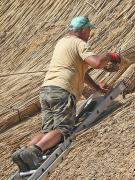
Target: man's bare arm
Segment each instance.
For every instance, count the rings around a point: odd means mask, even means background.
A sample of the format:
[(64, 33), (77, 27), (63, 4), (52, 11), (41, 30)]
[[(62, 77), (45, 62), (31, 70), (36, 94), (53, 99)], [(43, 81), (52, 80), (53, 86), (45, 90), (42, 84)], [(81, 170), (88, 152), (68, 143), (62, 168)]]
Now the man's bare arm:
[(86, 58), (85, 61), (85, 62), (91, 66), (92, 68), (97, 69), (101, 69), (105, 67), (108, 63), (108, 58), (105, 56), (90, 56)]
[(97, 91), (100, 91), (100, 86), (97, 84), (95, 82), (89, 75), (87, 72), (85, 75), (85, 83), (87, 84), (93, 89)]
[(100, 83), (99, 85), (95, 83), (95, 81), (90, 77), (88, 73), (86, 73), (85, 76), (85, 83), (89, 84), (87, 85), (89, 86), (94, 90), (98, 91), (104, 94), (108, 94), (106, 93), (111, 92), (109, 91), (113, 88), (109, 86), (105, 86)]
[(120, 63), (119, 64), (123, 61), (123, 63), (128, 63), (130, 62), (126, 59), (122, 59), (122, 58), (119, 54), (110, 52), (105, 55), (98, 56), (96, 55), (87, 57), (85, 60), (85, 62), (91, 66), (92, 68), (96, 69), (100, 69), (105, 68), (108, 64), (113, 63), (111, 64), (116, 64)]

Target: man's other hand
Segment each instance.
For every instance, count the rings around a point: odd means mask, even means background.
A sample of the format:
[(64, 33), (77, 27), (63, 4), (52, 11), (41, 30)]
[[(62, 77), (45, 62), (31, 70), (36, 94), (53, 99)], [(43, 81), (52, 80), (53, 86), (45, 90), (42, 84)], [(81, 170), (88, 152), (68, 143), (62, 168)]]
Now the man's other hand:
[(99, 83), (100, 90), (103, 94), (107, 94), (111, 91), (113, 87), (111, 85), (107, 85), (103, 80), (100, 80)]

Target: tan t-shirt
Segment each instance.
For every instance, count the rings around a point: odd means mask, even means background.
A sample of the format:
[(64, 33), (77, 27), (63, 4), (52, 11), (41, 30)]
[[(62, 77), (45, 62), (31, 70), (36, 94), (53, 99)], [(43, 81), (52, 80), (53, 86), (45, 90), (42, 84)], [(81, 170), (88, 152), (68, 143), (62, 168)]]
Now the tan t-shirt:
[(66, 36), (58, 41), (55, 47), (52, 59), (50, 63), (49, 69), (46, 75), (44, 82), (42, 86), (57, 86), (62, 88), (68, 91), (72, 94), (76, 96), (77, 99), (81, 96), (83, 88), (84, 82), (84, 76), (86, 72), (88, 69), (88, 64), (85, 63), (84, 59), (89, 56), (94, 55), (95, 55), (88, 47), (87, 43), (80, 39), (74, 36)]

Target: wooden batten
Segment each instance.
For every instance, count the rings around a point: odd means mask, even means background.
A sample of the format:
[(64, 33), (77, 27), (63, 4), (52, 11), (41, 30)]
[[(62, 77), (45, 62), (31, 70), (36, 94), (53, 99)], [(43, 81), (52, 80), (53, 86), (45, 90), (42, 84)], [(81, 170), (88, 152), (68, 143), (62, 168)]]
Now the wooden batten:
[(21, 122), (22, 121), (30, 119), (30, 117), (31, 117), (36, 114), (40, 112), (41, 110), (40, 104), (38, 98), (36, 98), (31, 102), (30, 102), (26, 105), (21, 107), (18, 109), (13, 109), (15, 110), (11, 112), (11, 110), (4, 118), (3, 116), (4, 120), (0, 123), (0, 133), (6, 130), (7, 129), (8, 129)]

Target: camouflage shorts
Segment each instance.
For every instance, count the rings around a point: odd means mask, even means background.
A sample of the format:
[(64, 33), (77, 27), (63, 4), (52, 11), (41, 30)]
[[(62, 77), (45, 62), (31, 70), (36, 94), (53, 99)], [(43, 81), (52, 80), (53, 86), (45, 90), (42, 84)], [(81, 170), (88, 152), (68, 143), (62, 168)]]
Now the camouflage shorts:
[(76, 107), (76, 104), (75, 97), (67, 91), (59, 87), (55, 86), (48, 86), (46, 87), (42, 87), (40, 90), (40, 99), (42, 114), (42, 129), (44, 133), (56, 129), (60, 130), (63, 134), (64, 135), (69, 135), (72, 133), (74, 125), (75, 125)]

